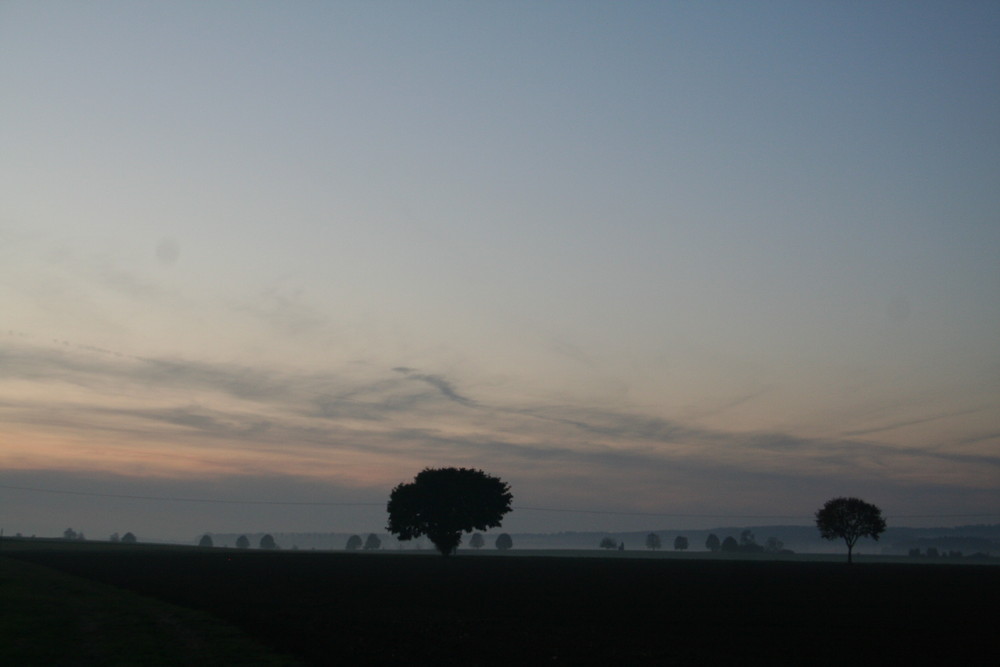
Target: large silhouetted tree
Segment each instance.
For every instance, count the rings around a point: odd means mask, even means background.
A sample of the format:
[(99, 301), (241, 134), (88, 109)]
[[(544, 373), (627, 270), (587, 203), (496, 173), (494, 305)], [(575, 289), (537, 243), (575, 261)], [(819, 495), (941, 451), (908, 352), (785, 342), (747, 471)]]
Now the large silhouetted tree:
[(652, 550), (656, 550), (660, 549), (662, 545), (662, 541), (659, 535), (653, 533), (649, 533), (646, 538), (646, 547)]
[(375, 533), (370, 533), (367, 537), (364, 544), (364, 550), (377, 550), (381, 548), (381, 540)]
[(485, 543), (485, 540), (482, 533), (477, 532), (472, 535), (470, 539), (469, 546), (477, 550), (483, 547)]
[(355, 534), (350, 536), (346, 543), (345, 548), (348, 550), (353, 551), (361, 548), (363, 544), (361, 536)]
[(505, 551), (511, 549), (513, 545), (512, 537), (507, 533), (501, 533), (497, 538), (495, 542), (495, 546), (498, 550)]
[(721, 547), (721, 543), (718, 537), (714, 534), (710, 534), (707, 538), (705, 543), (706, 547), (709, 551), (714, 552), (718, 551)]
[(689, 543), (688, 538), (684, 536), (677, 536), (674, 541), (674, 549), (683, 551), (688, 549)]
[(448, 556), (453, 553), (461, 541), (461, 533), (501, 526), (502, 517), (511, 510), (512, 495), (507, 483), (480, 470), (461, 468), (427, 468), (418, 474), (412, 483), (398, 485), (392, 490), (387, 507), (389, 518), (387, 530), (403, 541), (426, 535), (442, 555)]
[(199, 542), (199, 547), (213, 547), (213, 541), (211, 536), (207, 534), (202, 536)]
[(249, 540), (246, 535), (241, 535), (236, 541), (236, 546), (242, 549), (249, 548), (250, 544)]
[(843, 538), (848, 548), (848, 563), (852, 563), (852, 553), (854, 545), (862, 537), (870, 537), (878, 541), (879, 535), (886, 530), (886, 523), (878, 507), (857, 498), (838, 497), (827, 501), (823, 507), (815, 513), (816, 523), (822, 537), (826, 539)]
[(266, 534), (262, 536), (259, 542), (259, 546), (261, 549), (270, 550), (277, 549), (278, 545), (272, 535)]

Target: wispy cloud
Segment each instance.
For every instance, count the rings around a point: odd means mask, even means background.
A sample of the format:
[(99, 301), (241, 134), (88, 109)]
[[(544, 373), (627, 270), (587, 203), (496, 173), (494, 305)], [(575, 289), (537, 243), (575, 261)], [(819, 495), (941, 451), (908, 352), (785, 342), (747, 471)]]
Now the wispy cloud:
[(426, 383), (438, 391), (445, 398), (449, 400), (465, 406), (475, 406), (476, 402), (458, 393), (455, 389), (452, 383), (442, 376), (419, 373), (413, 369), (405, 367), (397, 367), (392, 369), (402, 374), (410, 379)]
[[(288, 463), (333, 452), (390, 469), (436, 461), (478, 465), (498, 465), (530, 474), (534, 466), (544, 463), (549, 476), (567, 472), (649, 479), (665, 470), (685, 470), (719, 480), (731, 475), (844, 476), (859, 479), (925, 477), (944, 464), (954, 471), (965, 470), (973, 478), (982, 478), (983, 470), (1000, 467), (1000, 457), (977, 453), (895, 447), (867, 440), (810, 438), (784, 432), (732, 432), (688, 425), (682, 421), (643, 413), (577, 404), (541, 404), (487, 403), (470, 397), (449, 377), (400, 366), (363, 376), (329, 372), (299, 373), (216, 362), (130, 356), (64, 344), (41, 346), (12, 341), (0, 348), (0, 410), (8, 421), (36, 428), (108, 434), (139, 449), (161, 447), (171, 442), (199, 447), (208, 457), (213, 449), (284, 456)], [(44, 398), (26, 398), (10, 388), (26, 383), (53, 388)]]

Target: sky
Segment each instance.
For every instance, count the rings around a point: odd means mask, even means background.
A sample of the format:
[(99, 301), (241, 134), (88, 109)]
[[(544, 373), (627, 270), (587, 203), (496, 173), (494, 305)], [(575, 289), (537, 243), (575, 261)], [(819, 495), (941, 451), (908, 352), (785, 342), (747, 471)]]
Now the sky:
[(811, 523), (814, 511), (834, 496), (858, 496), (881, 507), (890, 526), (1000, 523), (1000, 4), (993, 2), (196, 2), (0, 1), (0, 525), (7, 533), (57, 535), (70, 526), (94, 539), (129, 530), (143, 538), (194, 539), (204, 531), (379, 531), (389, 491), (427, 466), (480, 468), (511, 483), (515, 508), (503, 525), (512, 532)]

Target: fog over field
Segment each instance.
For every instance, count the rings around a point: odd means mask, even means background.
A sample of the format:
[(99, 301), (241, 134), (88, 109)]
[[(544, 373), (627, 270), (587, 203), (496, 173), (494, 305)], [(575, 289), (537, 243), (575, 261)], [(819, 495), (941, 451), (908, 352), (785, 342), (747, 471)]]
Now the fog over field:
[(485, 470), (511, 484), (515, 506), (502, 527), (509, 532), (704, 530), (720, 526), (811, 525), (814, 512), (833, 496), (856, 496), (881, 507), (891, 528), (1000, 523), (1000, 4), (994, 2), (764, 3), (600, 2), (174, 2), (15, 0), (0, 3), (0, 522), (5, 535), (61, 535), (68, 526), (94, 540), (123, 532), (185, 542), (203, 533), (382, 532), (388, 493), (426, 467), (461, 466)]

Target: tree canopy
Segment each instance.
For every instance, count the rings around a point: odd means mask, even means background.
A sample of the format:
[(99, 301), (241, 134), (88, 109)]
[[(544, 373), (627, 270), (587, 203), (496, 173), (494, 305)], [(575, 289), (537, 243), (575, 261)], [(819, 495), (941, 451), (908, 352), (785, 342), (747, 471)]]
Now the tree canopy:
[(652, 550), (660, 549), (662, 545), (662, 541), (659, 535), (653, 533), (649, 533), (646, 538), (646, 547)]
[(426, 535), (442, 555), (451, 555), (461, 542), (461, 533), (501, 526), (502, 517), (511, 510), (512, 495), (507, 483), (480, 470), (463, 468), (427, 468), (417, 475), (412, 483), (399, 484), (392, 490), (387, 507), (389, 518), (387, 530), (404, 541)]
[(495, 546), (498, 550), (505, 551), (511, 549), (513, 545), (512, 537), (507, 533), (501, 533), (497, 538), (495, 542)]
[(848, 563), (852, 563), (853, 548), (860, 537), (870, 537), (877, 541), (880, 534), (886, 530), (886, 523), (878, 507), (855, 497), (839, 497), (827, 501), (821, 509), (816, 512), (816, 523), (822, 537), (828, 539), (843, 538), (848, 548)]

